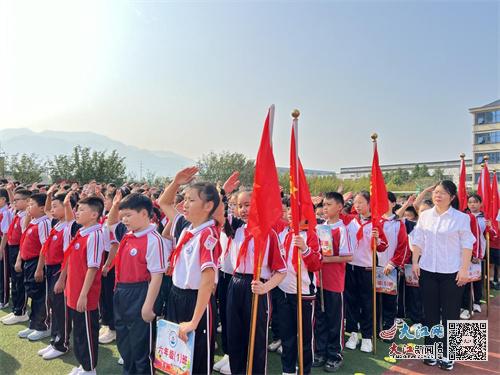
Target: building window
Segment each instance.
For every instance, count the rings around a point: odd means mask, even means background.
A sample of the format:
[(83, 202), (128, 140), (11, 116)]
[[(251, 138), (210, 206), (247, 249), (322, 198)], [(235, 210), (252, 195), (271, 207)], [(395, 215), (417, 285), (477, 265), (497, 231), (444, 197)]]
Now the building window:
[[(479, 183), (479, 178), (480, 180), (481, 173), (479, 172), (474, 174), (474, 183), (477, 184)], [(497, 182), (500, 183), (500, 173), (497, 173)], [(490, 169), (490, 177), (494, 176), (493, 175), (492, 171)], [(490, 183), (492, 180), (492, 178), (490, 178)]]
[(479, 125), (484, 124), (499, 123), (500, 121), (500, 110), (495, 110), (497, 111), (491, 111), (476, 113), (476, 124)]
[(500, 163), (500, 152), (489, 152), (491, 153), (485, 152), (487, 153), (476, 153), (474, 154), (474, 158), (475, 164), (480, 164), (484, 161), (484, 156), (487, 155), (489, 156), (489, 163), (496, 164)]
[(495, 131), (491, 132), (479, 133), (475, 134), (475, 145), (500, 143), (500, 131)]

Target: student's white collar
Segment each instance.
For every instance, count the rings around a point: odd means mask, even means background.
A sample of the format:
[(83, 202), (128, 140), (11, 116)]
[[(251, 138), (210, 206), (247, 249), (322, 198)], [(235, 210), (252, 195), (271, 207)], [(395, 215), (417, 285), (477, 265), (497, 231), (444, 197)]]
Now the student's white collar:
[(141, 237), (147, 234), (156, 230), (156, 225), (154, 224), (149, 224), (147, 228), (141, 231), (135, 232), (131, 232), (133, 233), (135, 237)]
[(209, 220), (195, 228), (192, 227), (192, 223), (187, 230), (193, 234), (196, 234), (208, 227), (215, 225), (215, 221), (213, 220)]
[(42, 217), (32, 219), (30, 223), (33, 224), (37, 224), (44, 220), (48, 219), (48, 216), (46, 215), (45, 215), (41, 216)]
[(86, 236), (91, 233), (100, 229), (101, 229), (102, 225), (100, 224), (96, 224), (92, 226), (87, 228), (81, 228), (80, 231), (80, 235), (82, 236)]

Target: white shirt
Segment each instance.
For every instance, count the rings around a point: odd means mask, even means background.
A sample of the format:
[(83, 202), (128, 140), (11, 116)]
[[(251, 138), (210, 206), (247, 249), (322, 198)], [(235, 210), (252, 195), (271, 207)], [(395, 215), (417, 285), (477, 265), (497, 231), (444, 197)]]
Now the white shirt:
[(470, 229), (470, 220), (469, 216), (451, 207), (444, 213), (440, 215), (437, 212), (435, 206), (434, 208), (424, 211), (420, 216), (416, 226), (411, 234), (412, 244), (421, 249), (421, 257), (419, 262), (420, 268), (428, 272), (445, 273), (455, 273), (460, 269), (462, 252), (463, 249), (471, 249), (476, 240)]

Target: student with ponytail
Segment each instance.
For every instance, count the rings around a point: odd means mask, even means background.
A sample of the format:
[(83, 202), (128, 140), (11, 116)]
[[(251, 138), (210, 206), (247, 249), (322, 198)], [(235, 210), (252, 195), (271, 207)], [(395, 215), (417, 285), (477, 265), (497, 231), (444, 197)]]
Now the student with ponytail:
[(424, 360), (425, 364), (432, 366), (439, 364), (440, 368), (446, 370), (453, 370), (453, 361), (449, 360), (446, 345), (447, 321), (459, 319), (461, 303), (465, 285), (468, 280), (468, 272), (471, 260), (472, 250), (475, 240), (470, 228), (470, 217), (458, 210), (457, 186), (451, 181), (445, 180), (439, 183), (432, 192), (432, 199), (434, 207), (421, 213), (417, 225), (414, 230), (411, 237), (413, 272), (419, 279), (423, 299), (424, 313), (424, 324), (429, 328), (442, 323), (445, 329), (445, 335), (443, 339), (426, 337), (425, 344), (431, 345), (438, 341), (443, 343), (444, 357)]
[(170, 258), (173, 285), (168, 298), (166, 319), (180, 324), (179, 335), (181, 339), (187, 340), (187, 334), (192, 331), (196, 331), (192, 374), (210, 374), (213, 366), (215, 338), (215, 299), (212, 293), (216, 284), (217, 262), (220, 251), (218, 222), (214, 219), (215, 213), (220, 213), (221, 201), (219, 193), (213, 184), (205, 183), (195, 183), (187, 188), (184, 201), (184, 215), (180, 215), (173, 206), (175, 194), (181, 185), (187, 184), (193, 180), (198, 168), (193, 167), (185, 169), (176, 174), (173, 182), (168, 186), (160, 199), (159, 203), (169, 220), (173, 222), (172, 230), (175, 241), (175, 247)]

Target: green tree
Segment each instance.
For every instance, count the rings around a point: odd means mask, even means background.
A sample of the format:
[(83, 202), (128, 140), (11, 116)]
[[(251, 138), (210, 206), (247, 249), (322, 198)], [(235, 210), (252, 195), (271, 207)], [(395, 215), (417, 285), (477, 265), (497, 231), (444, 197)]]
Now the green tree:
[(411, 178), (412, 176), (412, 180), (423, 178), (430, 177), (430, 174), (428, 168), (425, 164), (423, 165), (419, 165), (417, 164), (412, 171)]
[(44, 167), (42, 163), (35, 154), (30, 155), (26, 154), (15, 154), (10, 157), (8, 163), (8, 169), (12, 175), (14, 179), (19, 181), (25, 184), (37, 182), (41, 181), (44, 171)]
[(71, 155), (56, 155), (49, 163), (50, 176), (53, 181), (67, 180), (76, 181), (80, 183), (85, 183), (89, 181), (94, 180), (101, 182), (113, 182), (117, 184), (122, 184), (125, 179), (125, 175), (126, 167), (124, 162), (125, 158), (120, 156), (116, 150), (108, 154), (104, 151), (93, 151), (88, 147), (75, 146)]
[(440, 181), (444, 179), (444, 173), (443, 169), (439, 168), (436, 168), (432, 176), (436, 181), (436, 182)]
[(252, 186), (254, 173), (255, 162), (253, 160), (249, 160), (246, 156), (240, 153), (232, 153), (225, 151), (218, 153), (212, 152), (203, 155), (197, 162), (199, 170), (200, 177), (204, 180), (215, 183), (219, 182), (223, 182), (235, 171), (239, 171), (241, 184), (244, 186)]

